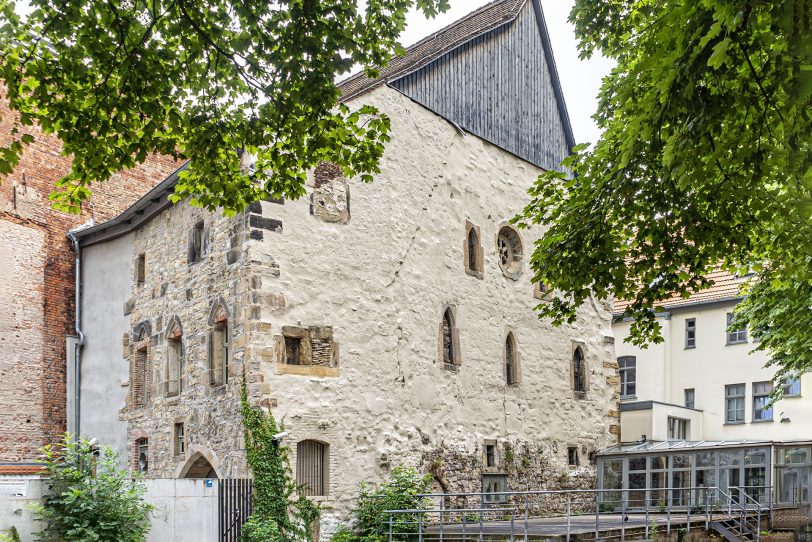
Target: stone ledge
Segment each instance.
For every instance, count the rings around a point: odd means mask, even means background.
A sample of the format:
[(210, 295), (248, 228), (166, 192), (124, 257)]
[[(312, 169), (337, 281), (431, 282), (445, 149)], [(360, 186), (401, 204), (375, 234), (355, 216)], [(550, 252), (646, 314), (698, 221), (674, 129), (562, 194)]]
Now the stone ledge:
[(339, 377), (339, 367), (331, 367), (308, 365), (291, 365), (276, 363), (275, 370), (275, 374), (279, 375), (283, 374), (318, 377)]

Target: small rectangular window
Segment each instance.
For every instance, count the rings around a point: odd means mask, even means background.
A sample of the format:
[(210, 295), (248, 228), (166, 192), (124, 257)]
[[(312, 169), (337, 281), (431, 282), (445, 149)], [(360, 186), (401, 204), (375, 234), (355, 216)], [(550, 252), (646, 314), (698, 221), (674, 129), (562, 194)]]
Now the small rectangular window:
[(745, 401), (745, 384), (725, 385), (725, 391), (726, 423), (744, 423)]
[(688, 434), (689, 420), (668, 416), (668, 440), (687, 440)]
[(732, 323), (734, 318), (733, 313), (727, 313), (727, 344), (738, 344), (747, 342), (747, 328), (739, 329), (733, 329), (730, 327)]
[(633, 356), (623, 356), (618, 359), (619, 372), (621, 388), (621, 398), (631, 398), (636, 396), (636, 358)]
[(138, 255), (136, 262), (136, 268), (135, 272), (136, 276), (136, 283), (139, 285), (143, 285), (145, 281), (146, 269), (146, 265), (145, 252)]
[(569, 466), (579, 466), (579, 456), (577, 447), (568, 447), (567, 451), (568, 463)]
[(693, 388), (684, 390), (685, 407), (693, 409), (695, 408), (695, 389)]
[(175, 423), (174, 428), (174, 455), (183, 455), (185, 452), (185, 432), (184, 423)]
[(201, 260), (204, 254), (205, 248), (205, 225), (203, 221), (199, 221), (195, 225), (190, 233), (188, 260), (189, 263), (193, 263)]
[(285, 354), (286, 364), (291, 365), (302, 365), (301, 354), (301, 337), (291, 337), (287, 336), (284, 338), (285, 344)]
[(141, 438), (136, 441), (136, 448), (137, 468), (140, 473), (147, 473), (149, 468), (149, 453), (148, 438)]
[(689, 318), (685, 320), (685, 349), (695, 348), (696, 344), (696, 318)]
[(484, 504), (496, 504), (509, 502), (507, 492), (508, 490), (507, 475), (501, 474), (482, 474), (482, 491), (483, 495), (482, 499)]
[(496, 445), (492, 444), (485, 444), (485, 451), (486, 467), (496, 467)]
[(799, 377), (788, 377), (784, 379), (782, 386), (784, 397), (801, 397), (801, 383)]
[(753, 384), (753, 421), (773, 421), (773, 410), (770, 395), (773, 389), (773, 382), (757, 382)]

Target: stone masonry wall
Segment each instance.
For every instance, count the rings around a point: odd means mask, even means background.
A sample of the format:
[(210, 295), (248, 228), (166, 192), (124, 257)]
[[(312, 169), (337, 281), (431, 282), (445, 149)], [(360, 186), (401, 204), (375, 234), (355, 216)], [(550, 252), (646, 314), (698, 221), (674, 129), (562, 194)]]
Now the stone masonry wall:
[[(94, 187), (92, 203), (85, 206), (81, 215), (71, 215), (53, 210), (47, 198), (56, 181), (68, 172), (71, 158), (62, 155), (60, 142), (32, 128), (25, 131), (34, 135), (36, 142), (27, 147), (20, 164), (13, 173), (0, 179), (0, 255), (0, 299), (6, 309), (0, 317), (0, 406), (5, 414), (0, 420), (0, 462), (32, 462), (38, 455), (37, 448), (55, 439), (66, 430), (66, 335), (74, 335), (74, 254), (66, 237), (67, 231), (95, 217), (98, 223), (116, 216), (177, 167), (173, 160), (156, 156), (137, 169), (120, 173), (108, 182)], [(4, 92), (0, 88), (0, 147), (11, 142), (10, 132), (17, 117), (8, 110)]]
[[(595, 477), (591, 454), (617, 442), (619, 388), (608, 306), (593, 300), (581, 310), (577, 324), (556, 328), (536, 317), (536, 289), (527, 263), (539, 231), (520, 230), (524, 256), (505, 273), (498, 264), (497, 232), (525, 203), (527, 189), (540, 170), (496, 147), (465, 133), (391, 89), (382, 87), (363, 97), (391, 116), (392, 132), (380, 174), (371, 185), (346, 180), (346, 193), (352, 195), (352, 216), (311, 212), (312, 198), (281, 202), (256, 202), (237, 218), (227, 219), (178, 204), (137, 231), (132, 255), (147, 254), (146, 284), (132, 287), (130, 337), (140, 322), (149, 322), (154, 397), (146, 407), (121, 410), (128, 423), (131, 447), (137, 438), (150, 438), (150, 477), (183, 476), (194, 460), (206, 458), (219, 476), (247, 476), (238, 410), (238, 379), (245, 369), (251, 401), (269, 409), (284, 422), (294, 473), (298, 442), (312, 439), (324, 445), (326, 495), (315, 498), (327, 506), (322, 524), (324, 537), (348, 520), (360, 482), (378, 483), (398, 464), (411, 465), (433, 475), (440, 490), (481, 491), (482, 474), (506, 474), (509, 490), (592, 487)], [(229, 385), (213, 390), (205, 373), (210, 310), (219, 299), (228, 307), (231, 330), (231, 365)], [(160, 384), (166, 380), (166, 329), (175, 317), (182, 327), (184, 381), (181, 396), (168, 399)], [(331, 364), (287, 365), (284, 336), (310, 337), (312, 329), (325, 336), (307, 344), (308, 355), (325, 358), (327, 334), (332, 345)], [(446, 306), (453, 309), (460, 363), (451, 372), (438, 359), (438, 328)], [(480, 228), (484, 271), (476, 276), (464, 273), (464, 247), (469, 223)], [(203, 218), (211, 247), (201, 262), (187, 264), (187, 232)], [(587, 392), (576, 395), (571, 384), (571, 360), (576, 346), (585, 353)], [(504, 352), (506, 334), (513, 333), (519, 374), (515, 385), (505, 383)], [(187, 452), (181, 456), (173, 455), (173, 424), (186, 423)], [(495, 441), (500, 459), (494, 467), (484, 466), (483, 445)], [(311, 180), (308, 190), (311, 195), (336, 179), (329, 175)], [(580, 466), (568, 466), (568, 448), (578, 449)], [(536, 504), (549, 510), (561, 508), (561, 500)]]

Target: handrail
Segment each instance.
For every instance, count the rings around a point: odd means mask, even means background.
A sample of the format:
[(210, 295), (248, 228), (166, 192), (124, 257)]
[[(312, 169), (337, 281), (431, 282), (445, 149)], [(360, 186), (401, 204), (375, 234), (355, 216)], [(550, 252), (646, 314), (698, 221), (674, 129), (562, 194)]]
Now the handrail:
[[(531, 507), (541, 517), (559, 516), (568, 541), (572, 531), (572, 517), (594, 514), (596, 540), (600, 533), (602, 516), (621, 516), (622, 521), (613, 520), (607, 528), (619, 530), (620, 539), (625, 540), (627, 528), (633, 525), (642, 528), (640, 515), (636, 523), (626, 524), (629, 514), (645, 514), (645, 533), (647, 537), (655, 519), (651, 517), (654, 510), (667, 516), (660, 525), (670, 534), (672, 530), (672, 523), (681, 524), (689, 531), (701, 522), (709, 530), (717, 512), (727, 510), (726, 516), (721, 519), (740, 532), (751, 532), (759, 542), (761, 521), (766, 504), (760, 501), (771, 497), (772, 486), (732, 486), (724, 489), (717, 486), (652, 487), (640, 488), (548, 490), (440, 493), (419, 494), (417, 508), (400, 510), (387, 510), (391, 535), (394, 517), (398, 514), (415, 514), (415, 518), (405, 518), (400, 524), (418, 523), (420, 532), (415, 534), (423, 542), (422, 529), (427, 526), (439, 527), (439, 538), (441, 542), (449, 534), (444, 532), (445, 518), (452, 518), (454, 514), (462, 514), (462, 538), (478, 535), (480, 542), (483, 538), (483, 524), (510, 520), (510, 540), (527, 542), (530, 534), (534, 537), (542, 535), (530, 529)], [(505, 512), (505, 520), (484, 520), (483, 514)], [(479, 517), (469, 524), (464, 516), (467, 512), (478, 513)], [(558, 496), (550, 507), (545, 506), (542, 497)], [(448, 499), (454, 499), (461, 508), (448, 507)], [(476, 499), (474, 508), (470, 507), (468, 499)], [(484, 502), (486, 497), (500, 501), (491, 503)], [(587, 512), (594, 499), (594, 511)], [(467, 532), (466, 524), (474, 528)], [(672, 512), (679, 516), (672, 520)], [(479, 533), (475, 532), (478, 522)]]

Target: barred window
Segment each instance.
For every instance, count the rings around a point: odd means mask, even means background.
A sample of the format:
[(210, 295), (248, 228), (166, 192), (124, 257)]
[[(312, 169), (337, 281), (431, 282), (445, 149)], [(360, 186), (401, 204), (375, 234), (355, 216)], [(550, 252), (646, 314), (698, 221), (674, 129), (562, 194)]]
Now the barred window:
[(147, 473), (149, 468), (149, 447), (147, 438), (137, 439), (135, 444), (136, 450), (136, 458), (137, 462), (136, 465), (139, 472), (143, 473)]
[(313, 440), (302, 440), (297, 445), (296, 469), (297, 477), (297, 485), (302, 486), (305, 496), (324, 496), (328, 494), (327, 474), (328, 470), (328, 444)]

